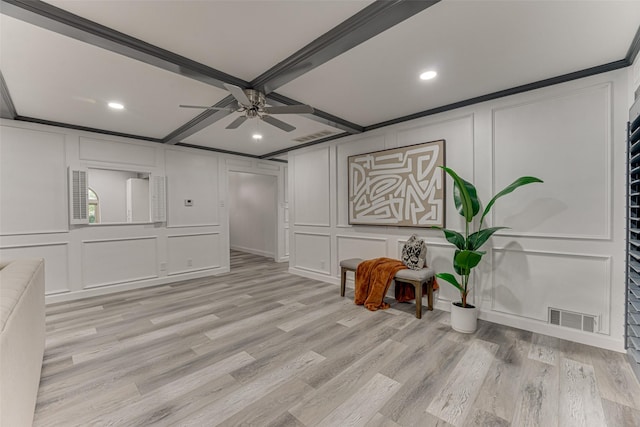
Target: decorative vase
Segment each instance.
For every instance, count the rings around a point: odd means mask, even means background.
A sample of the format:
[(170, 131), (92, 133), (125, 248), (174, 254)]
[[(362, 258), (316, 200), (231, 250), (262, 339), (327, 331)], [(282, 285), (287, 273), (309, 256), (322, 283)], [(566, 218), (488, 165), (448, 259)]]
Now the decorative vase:
[(477, 325), (477, 308), (474, 306), (467, 303), (467, 307), (463, 308), (460, 302), (451, 302), (451, 325), (454, 330), (463, 333), (472, 333), (476, 331)]

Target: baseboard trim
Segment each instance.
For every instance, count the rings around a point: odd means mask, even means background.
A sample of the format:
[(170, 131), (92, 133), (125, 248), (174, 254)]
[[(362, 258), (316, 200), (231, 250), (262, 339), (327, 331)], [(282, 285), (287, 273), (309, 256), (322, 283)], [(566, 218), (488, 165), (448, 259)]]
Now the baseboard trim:
[(222, 267), (214, 269), (203, 270), (187, 273), (161, 277), (148, 280), (144, 280), (124, 283), (96, 288), (90, 288), (74, 291), (54, 294), (45, 296), (45, 304), (73, 301), (98, 296), (143, 288), (159, 286), (181, 281), (217, 275), (230, 272), (230, 267)]
[(616, 339), (610, 336), (596, 333), (591, 333), (569, 329), (526, 318), (519, 317), (480, 309), (479, 314), (480, 319), (503, 325), (525, 330), (566, 340), (622, 353), (626, 352), (623, 339)]
[(231, 245), (230, 248), (232, 250), (236, 250), (242, 252), (248, 253), (265, 257), (270, 258), (275, 260), (277, 258), (276, 257), (275, 253), (261, 250), (239, 246), (233, 245)]
[(340, 279), (335, 277), (318, 273), (312, 272), (308, 270), (304, 270), (293, 267), (290, 267), (288, 271), (289, 273), (293, 274), (307, 278), (316, 280), (337, 285), (341, 284), (340, 283)]
[[(479, 306), (479, 319), (502, 325), (508, 326), (587, 345), (593, 346), (618, 352), (625, 353), (624, 344), (622, 339), (618, 340), (610, 336), (571, 330), (529, 319), (488, 311), (484, 311)], [(289, 272), (300, 276), (333, 284), (340, 285), (340, 277), (328, 276), (294, 268), (290, 268)], [(450, 312), (450, 306), (451, 302), (448, 300), (440, 300), (437, 293), (434, 294), (434, 309)], [(346, 289), (353, 289), (353, 280), (347, 280), (346, 285)], [(423, 306), (427, 303), (423, 299)]]

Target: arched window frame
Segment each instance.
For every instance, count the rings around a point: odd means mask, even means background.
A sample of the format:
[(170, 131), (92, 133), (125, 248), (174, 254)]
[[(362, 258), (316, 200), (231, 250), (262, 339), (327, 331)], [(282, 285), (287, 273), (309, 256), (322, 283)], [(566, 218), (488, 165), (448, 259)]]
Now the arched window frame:
[(99, 198), (97, 194), (93, 189), (89, 187), (87, 193), (88, 207), (88, 211), (89, 223), (91, 224), (100, 222), (100, 211)]

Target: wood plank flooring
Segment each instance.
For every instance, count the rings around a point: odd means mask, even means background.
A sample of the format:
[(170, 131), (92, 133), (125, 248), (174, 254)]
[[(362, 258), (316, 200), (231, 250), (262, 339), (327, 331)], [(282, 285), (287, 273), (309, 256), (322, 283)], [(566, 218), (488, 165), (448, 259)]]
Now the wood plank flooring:
[(393, 303), (390, 310), (371, 312), (352, 303), (352, 292), (342, 299), (336, 286), (287, 274), (287, 266), (254, 255), (232, 252), (232, 270), (229, 274), (48, 306), (46, 347), (34, 426), (364, 426), (368, 427), (489, 426), (568, 426), (625, 427), (640, 426), (640, 386), (623, 355), (482, 321), (474, 335), (459, 334), (448, 327), (448, 312), (425, 312), (422, 321), (414, 318), (414, 305)]

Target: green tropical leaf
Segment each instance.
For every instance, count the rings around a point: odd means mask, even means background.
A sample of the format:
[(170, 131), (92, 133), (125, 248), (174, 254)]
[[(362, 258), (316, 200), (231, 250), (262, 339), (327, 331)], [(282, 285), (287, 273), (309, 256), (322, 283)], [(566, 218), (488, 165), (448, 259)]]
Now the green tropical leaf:
[(446, 240), (455, 245), (459, 250), (465, 249), (465, 239), (461, 234), (456, 231), (447, 229), (437, 226), (432, 226), (431, 228), (439, 229), (444, 233)]
[(459, 284), (455, 276), (449, 273), (439, 273), (435, 276), (446, 281), (451, 284), (459, 290), (461, 291), (459, 292), (464, 292), (464, 290), (461, 284)]
[(462, 275), (470, 275), (471, 269), (477, 266), (486, 252), (467, 250), (462, 251), (458, 251), (454, 257), (454, 267), (460, 270)]
[(456, 263), (455, 259), (457, 255), (461, 252), (460, 250), (456, 250), (454, 255), (452, 263), (454, 270), (457, 274), (462, 276), (468, 274)]
[(472, 250), (476, 250), (480, 248), (494, 233), (502, 229), (506, 229), (510, 227), (494, 227), (490, 228), (484, 229), (470, 235), (468, 239), (468, 249)]
[(480, 225), (481, 224), (495, 202), (499, 198), (514, 191), (516, 189), (521, 186), (537, 182), (542, 183), (543, 181), (539, 178), (527, 176), (524, 176), (517, 179), (512, 183), (506, 187), (492, 198), (490, 202), (486, 206), (480, 221)]
[[(471, 201), (472, 211), (472, 218), (479, 212), (480, 208), (480, 204), (477, 196), (477, 192), (476, 188), (472, 184), (465, 180), (461, 178), (461, 182), (462, 181), (469, 195)], [(460, 188), (456, 182), (455, 184), (453, 193), (454, 197), (454, 201), (456, 208), (461, 215), (465, 216), (463, 212), (461, 196), (460, 192)]]
[(458, 190), (458, 195), (456, 203), (456, 206), (460, 206), (458, 210), (465, 219), (466, 222), (468, 223), (472, 222), (474, 214), (473, 213), (473, 203), (467, 187), (464, 180), (457, 175), (453, 170), (444, 166), (440, 166), (446, 173), (450, 175), (454, 182), (454, 194), (457, 186)]

